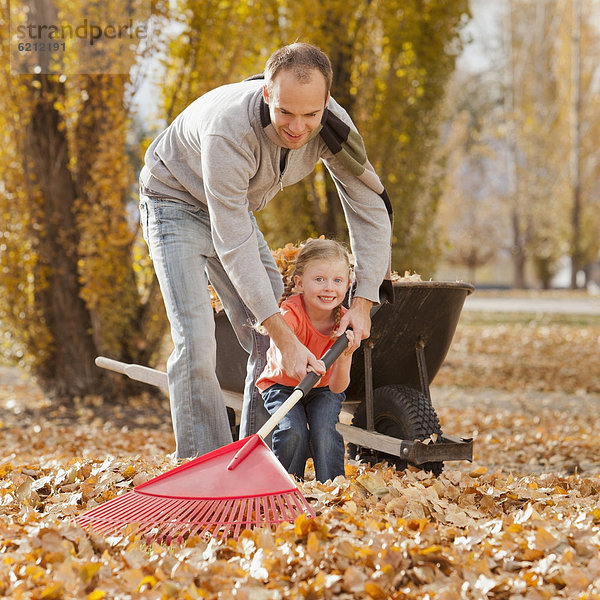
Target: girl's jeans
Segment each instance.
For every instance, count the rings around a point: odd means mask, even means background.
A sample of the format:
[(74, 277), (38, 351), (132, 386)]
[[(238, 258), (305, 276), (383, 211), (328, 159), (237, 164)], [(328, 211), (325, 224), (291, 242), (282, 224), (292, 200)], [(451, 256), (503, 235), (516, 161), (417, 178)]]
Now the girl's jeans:
[[(316, 479), (323, 482), (345, 473), (344, 464), (345, 451), (343, 438), (336, 428), (345, 393), (335, 394), (327, 387), (315, 387), (306, 394), (287, 414), (280, 422), (273, 434), (273, 451), (288, 472), (300, 478), (304, 478), (305, 464), (310, 452), (314, 462)], [(294, 388), (281, 385), (273, 385), (262, 393), (265, 405), (270, 414), (274, 413), (292, 393)]]
[[(260, 393), (253, 383), (264, 368), (269, 338), (259, 334), (253, 326), (254, 318), (237, 293), (218, 258), (212, 241), (210, 219), (207, 211), (175, 199), (150, 197), (140, 194), (140, 217), (143, 232), (159, 283), (170, 325), (174, 349), (167, 362), (168, 382), (177, 458), (186, 458), (204, 454), (231, 442), (232, 438), (225, 405), (216, 373), (216, 344), (214, 318), (208, 286), (210, 280), (220, 299), (242, 347), (249, 353), (239, 437), (244, 437), (257, 431), (268, 418)], [(271, 281), (275, 297), (279, 299), (283, 290), (281, 277), (270, 251), (260, 231), (254, 222), (261, 257)]]

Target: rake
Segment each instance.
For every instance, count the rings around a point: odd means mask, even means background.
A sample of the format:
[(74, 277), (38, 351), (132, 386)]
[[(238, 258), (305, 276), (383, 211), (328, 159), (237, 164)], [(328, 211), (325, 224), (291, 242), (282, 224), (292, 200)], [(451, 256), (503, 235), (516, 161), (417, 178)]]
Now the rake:
[[(283, 466), (265, 443), (264, 439), (290, 410), (319, 380), (320, 376), (310, 372), (303, 379), (288, 398), (260, 429), (257, 433), (192, 460), (137, 486), (131, 491), (82, 513), (75, 519), (78, 524), (104, 534), (116, 532), (129, 524), (138, 523), (138, 535), (170, 544), (174, 539), (180, 544), (186, 537), (207, 534), (223, 538), (230, 536), (237, 539), (243, 529), (259, 526), (271, 526), (296, 519), (301, 513), (315, 517), (314, 511)], [(347, 335), (341, 335), (321, 359), (328, 369), (348, 345)]]

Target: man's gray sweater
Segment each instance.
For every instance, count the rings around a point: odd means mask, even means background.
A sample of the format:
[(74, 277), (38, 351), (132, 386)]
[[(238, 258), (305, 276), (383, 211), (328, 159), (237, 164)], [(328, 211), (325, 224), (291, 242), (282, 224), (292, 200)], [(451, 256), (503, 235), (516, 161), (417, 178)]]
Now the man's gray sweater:
[[(391, 230), (390, 220), (382, 198), (341, 164), (317, 134), (300, 148), (289, 151), (283, 172), (279, 169), (283, 143), (271, 127), (265, 129), (261, 123), (260, 112), (263, 81), (254, 80), (222, 86), (203, 95), (187, 107), (153, 142), (147, 150), (140, 180), (143, 193), (150, 196), (176, 198), (209, 211), (215, 249), (226, 271), (241, 297), (260, 323), (278, 311), (278, 299), (274, 297), (267, 274), (259, 256), (256, 236), (249, 213), (262, 209), (280, 190), (301, 180), (313, 171), (317, 162), (322, 159), (333, 178), (340, 196), (349, 230), (351, 247), (356, 261), (357, 296), (378, 302), (378, 288), (389, 266)], [(354, 129), (350, 116), (331, 98), (327, 108)]]

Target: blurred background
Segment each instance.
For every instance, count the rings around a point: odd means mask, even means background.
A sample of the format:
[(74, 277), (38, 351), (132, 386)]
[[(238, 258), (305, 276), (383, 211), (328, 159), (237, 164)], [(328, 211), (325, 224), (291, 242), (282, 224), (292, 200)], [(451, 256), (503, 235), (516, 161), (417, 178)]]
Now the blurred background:
[[(273, 49), (296, 40), (314, 43), (330, 55), (334, 70), (333, 96), (347, 109), (365, 140), (369, 157), (383, 180), (394, 205), (393, 269), (419, 273), (423, 279), (466, 280), (481, 288), (526, 289), (567, 288), (591, 295), (599, 289), (600, 135), (599, 86), (600, 0), (323, 0), (317, 3), (300, 0), (108, 1), (74, 0), (1, 2), (0, 32), (3, 57), (0, 81), (0, 315), (2, 360), (31, 372), (46, 393), (59, 399), (96, 394), (117, 398), (130, 383), (106, 376), (92, 364), (99, 353), (128, 362), (156, 365), (167, 331), (162, 302), (137, 222), (137, 177), (147, 145), (183, 108), (208, 89), (259, 73)], [(335, 188), (321, 164), (310, 178), (281, 193), (257, 218), (273, 249), (319, 234), (345, 239), (346, 229)], [(93, 23), (102, 23), (93, 60), (83, 54), (84, 39)], [(110, 34), (125, 24), (118, 48)]]

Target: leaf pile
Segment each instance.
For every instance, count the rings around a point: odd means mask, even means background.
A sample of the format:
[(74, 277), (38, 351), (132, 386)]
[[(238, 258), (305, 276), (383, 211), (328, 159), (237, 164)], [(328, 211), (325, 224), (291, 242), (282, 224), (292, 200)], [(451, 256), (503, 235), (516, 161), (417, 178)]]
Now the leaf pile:
[(467, 387), (487, 387), (515, 391), (521, 389), (547, 391), (591, 392), (600, 394), (600, 317), (580, 315), (506, 314), (500, 315), (463, 311), (460, 323), (445, 362), (436, 379), (437, 384), (454, 384)]
[[(484, 600), (495, 599), (600, 598), (600, 454), (598, 405), (590, 362), (581, 358), (581, 345), (596, 324), (569, 322), (557, 317), (531, 327), (528, 320), (463, 315), (451, 351), (431, 390), (444, 432), (474, 437), (474, 463), (448, 463), (438, 478), (410, 467), (401, 473), (383, 463), (372, 467), (349, 459), (345, 476), (323, 485), (315, 481), (310, 463), (301, 491), (318, 512), (315, 520), (303, 516), (274, 530), (257, 529), (244, 532), (237, 541), (193, 538), (181, 546), (149, 545), (136, 537), (134, 527), (108, 539), (73, 525), (73, 516), (175, 466), (168, 402), (147, 396), (132, 398), (128, 406), (105, 406), (97, 399), (84, 399), (69, 410), (56, 408), (28, 382), (5, 377), (0, 393), (0, 596), (14, 599), (113, 598), (270, 600), (291, 598)], [(526, 360), (518, 344), (507, 347), (525, 331), (529, 358), (539, 366), (535, 371), (517, 365)], [(567, 334), (576, 342), (551, 346)], [(474, 378), (469, 372), (485, 368), (486, 378)], [(555, 368), (561, 354), (565, 370)]]

